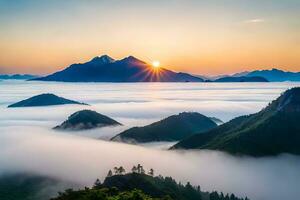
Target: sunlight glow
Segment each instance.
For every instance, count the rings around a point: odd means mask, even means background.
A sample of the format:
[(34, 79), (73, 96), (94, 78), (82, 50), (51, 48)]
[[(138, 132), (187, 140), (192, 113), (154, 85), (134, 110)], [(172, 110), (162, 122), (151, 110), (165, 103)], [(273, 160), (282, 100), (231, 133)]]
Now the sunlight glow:
[(154, 68), (159, 68), (160, 66), (160, 62), (158, 61), (154, 61), (153, 60), (152, 65)]

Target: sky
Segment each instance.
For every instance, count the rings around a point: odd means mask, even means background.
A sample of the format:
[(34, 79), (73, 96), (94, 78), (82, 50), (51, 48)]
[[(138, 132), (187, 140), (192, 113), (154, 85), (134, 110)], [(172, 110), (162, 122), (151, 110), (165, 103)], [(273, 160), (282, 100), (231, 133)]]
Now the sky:
[(0, 73), (21, 73), (48, 74), (64, 68), (73, 63), (81, 63), (89, 60), (96, 56), (107, 54), (117, 60), (132, 55), (149, 63), (155, 60), (159, 60), (162, 66), (172, 70), (207, 75), (228, 74), (248, 70), (278, 68), (291, 71), (300, 71), (300, 0), (294, 0), (154, 0), (150, 1), (142, 0), (75, 0), (64, 1), (56, 0), (0, 0)]

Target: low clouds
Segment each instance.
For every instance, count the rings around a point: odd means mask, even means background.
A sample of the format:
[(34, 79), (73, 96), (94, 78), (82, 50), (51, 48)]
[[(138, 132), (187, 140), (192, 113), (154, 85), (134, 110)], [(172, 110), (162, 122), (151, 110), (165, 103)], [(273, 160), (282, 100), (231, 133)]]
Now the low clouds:
[[(183, 182), (189, 181), (194, 184), (201, 185), (203, 190), (215, 190), (237, 194), (239, 196), (247, 196), (254, 200), (268, 200), (297, 199), (300, 195), (298, 188), (300, 184), (300, 156), (284, 155), (264, 158), (234, 157), (217, 151), (195, 151), (185, 152), (161, 150), (166, 148), (173, 143), (153, 143), (137, 146), (113, 142), (105, 141), (126, 128), (148, 124), (164, 117), (184, 111), (197, 111), (206, 115), (218, 117), (225, 121), (239, 115), (257, 112), (269, 102), (286, 89), (300, 83), (278, 83), (258, 84), (254, 83), (226, 84), (196, 84), (192, 83), (182, 84), (98, 84), (94, 83), (84, 84), (25, 82), (8, 82), (2, 81), (0, 85), (0, 174), (28, 172), (40, 175), (44, 175), (84, 185), (91, 185), (97, 177), (103, 180), (108, 170), (116, 166), (123, 165), (127, 170), (138, 163), (144, 165), (147, 169), (154, 168), (156, 174), (173, 177), (177, 180)], [(64, 97), (81, 101), (91, 104), (89, 108), (111, 117), (122, 123), (126, 127), (98, 129), (73, 133), (69, 132), (54, 131), (51, 128), (62, 122), (72, 113), (84, 108), (84, 106), (58, 106), (10, 109), (5, 107), (9, 104), (37, 94), (48, 92), (54, 93)], [(127, 101), (117, 101), (119, 99)]]
[(298, 187), (300, 183), (300, 175), (299, 171), (300, 163), (300, 156), (282, 155), (275, 157), (258, 158), (242, 157), (235, 157), (224, 153), (213, 151), (191, 151), (187, 152), (160, 150), (149, 147), (137, 146), (113, 142), (99, 140), (67, 134), (62, 134), (45, 128), (27, 127), (18, 127), (0, 128), (0, 157), (1, 163), (0, 170), (0, 174), (11, 173), (26, 172), (62, 179), (68, 182), (73, 182), (78, 184), (91, 186), (97, 177), (103, 180), (109, 170), (115, 166), (124, 166), (128, 171), (134, 164), (141, 163), (146, 169), (154, 168), (156, 174), (161, 174), (167, 176), (171, 176), (184, 183), (188, 181), (194, 184), (201, 185), (203, 190), (216, 190), (226, 192), (234, 193), (240, 196), (247, 196), (254, 200), (261, 200), (270, 199), (274, 200), (291, 199), (296, 199), (300, 194)]

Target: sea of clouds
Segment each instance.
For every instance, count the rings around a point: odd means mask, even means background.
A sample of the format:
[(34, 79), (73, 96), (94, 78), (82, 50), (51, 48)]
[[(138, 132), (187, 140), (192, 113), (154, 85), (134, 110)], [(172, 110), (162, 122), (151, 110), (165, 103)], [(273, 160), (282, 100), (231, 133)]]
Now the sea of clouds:
[[(144, 165), (146, 169), (154, 168), (156, 174), (173, 177), (178, 181), (185, 182), (189, 181), (193, 184), (201, 186), (202, 190), (228, 192), (258, 200), (297, 199), (300, 194), (299, 188), (300, 182), (300, 157), (291, 155), (281, 155), (274, 157), (255, 158), (249, 157), (236, 157), (216, 151), (167, 151), (166, 148), (174, 143), (151, 143), (141, 146), (131, 145), (107, 141), (113, 136), (130, 127), (145, 125), (173, 114), (185, 111), (195, 111), (227, 121), (237, 116), (257, 112), (287, 89), (298, 85), (294, 83), (246, 83), (238, 84), (192, 83), (181, 84), (159, 83), (125, 84), (93, 84), (50, 83), (15, 81), (1, 81), (0, 89), (0, 174), (29, 172), (34, 174), (52, 177), (84, 185), (91, 186), (97, 177), (103, 180), (110, 168), (122, 165), (128, 170), (137, 163)], [(61, 123), (72, 113), (82, 109), (91, 109), (114, 118), (126, 126), (85, 131), (69, 132), (54, 131), (51, 128)], [(90, 104), (92, 106), (59, 106), (28, 108), (5, 108), (10, 104), (37, 94), (48, 92)]]

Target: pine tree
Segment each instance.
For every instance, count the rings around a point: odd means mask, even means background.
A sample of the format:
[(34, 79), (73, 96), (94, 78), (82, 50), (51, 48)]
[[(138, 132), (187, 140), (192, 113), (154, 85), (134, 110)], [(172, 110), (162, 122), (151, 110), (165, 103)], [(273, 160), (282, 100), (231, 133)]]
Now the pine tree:
[(121, 175), (126, 172), (124, 168), (122, 167), (124, 166), (120, 166), (118, 169), (118, 173)]
[(148, 173), (148, 175), (153, 176), (154, 176), (154, 170), (151, 168)]
[(98, 179), (96, 179), (96, 180), (93, 187), (96, 188), (102, 187), (100, 186), (102, 185), (100, 180)]
[(111, 177), (113, 174), (111, 170), (110, 169), (107, 175), (107, 177)]
[(117, 176), (119, 173), (119, 168), (118, 167), (114, 167), (114, 172)]
[(137, 167), (135, 166), (133, 166), (131, 170), (133, 174), (134, 173), (137, 173), (138, 171)]

